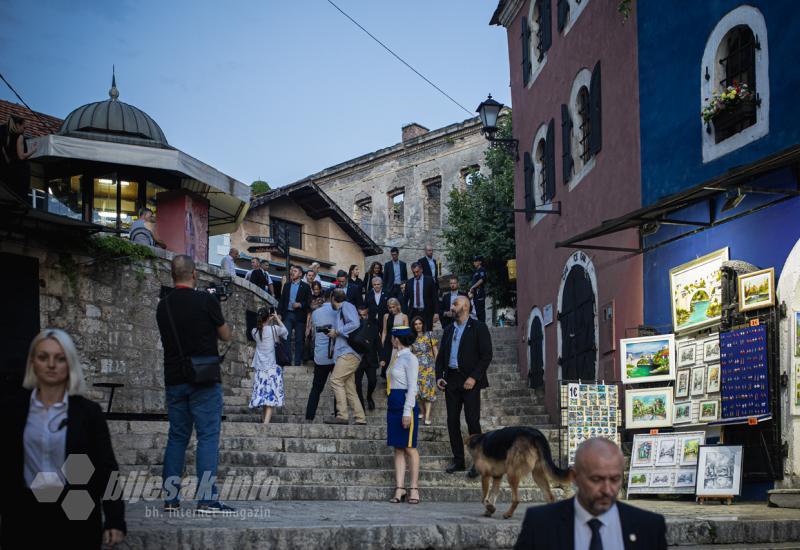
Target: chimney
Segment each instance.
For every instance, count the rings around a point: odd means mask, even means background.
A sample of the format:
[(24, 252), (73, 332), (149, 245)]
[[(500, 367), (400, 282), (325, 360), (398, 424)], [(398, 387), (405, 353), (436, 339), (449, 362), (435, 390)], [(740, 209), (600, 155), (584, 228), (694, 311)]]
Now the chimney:
[(423, 135), (429, 132), (429, 129), (416, 123), (410, 123), (402, 127), (402, 141), (405, 142)]

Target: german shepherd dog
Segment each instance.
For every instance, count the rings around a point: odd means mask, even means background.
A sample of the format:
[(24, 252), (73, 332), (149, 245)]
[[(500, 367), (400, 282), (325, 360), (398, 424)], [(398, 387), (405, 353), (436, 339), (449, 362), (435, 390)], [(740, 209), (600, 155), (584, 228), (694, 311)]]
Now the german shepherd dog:
[[(491, 517), (496, 510), (495, 505), (503, 475), (506, 475), (512, 494), (511, 507), (502, 515), (506, 519), (512, 517), (519, 502), (518, 488), (521, 479), (530, 473), (548, 502), (553, 502), (555, 498), (551, 490), (548, 477), (552, 477), (559, 485), (569, 482), (569, 470), (562, 469), (554, 464), (551, 454), (550, 445), (542, 432), (532, 427), (507, 427), (480, 434), (471, 435), (466, 440), (466, 446), (473, 459), (474, 466), (481, 476), (483, 502), (486, 508), (484, 516)], [(489, 487), (490, 477), (492, 481), (491, 491)]]

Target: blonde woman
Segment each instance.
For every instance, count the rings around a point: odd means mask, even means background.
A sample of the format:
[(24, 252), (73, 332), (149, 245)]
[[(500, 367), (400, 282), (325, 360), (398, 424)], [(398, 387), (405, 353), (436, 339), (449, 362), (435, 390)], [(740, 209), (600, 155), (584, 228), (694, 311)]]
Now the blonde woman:
[[(99, 405), (82, 396), (86, 389), (80, 360), (73, 341), (67, 333), (58, 329), (45, 329), (36, 336), (30, 346), (23, 384), (25, 391), (15, 399), (8, 399), (3, 404), (0, 441), (6, 446), (0, 456), (0, 464), (6, 480), (0, 511), (2, 518), (1, 547), (61, 547), (67, 542), (77, 548), (99, 548), (103, 545), (113, 546), (123, 541), (126, 528), (124, 517), (124, 502), (120, 499), (102, 500), (112, 473), (118, 470), (105, 417)], [(94, 469), (93, 476), (80, 488), (87, 490), (94, 503), (88, 518), (81, 520), (68, 518), (59, 503), (40, 503), (32, 490), (69, 484), (61, 469), (69, 456), (86, 455)], [(40, 527), (33, 533), (28, 527), (33, 518)]]
[(400, 301), (396, 298), (390, 298), (387, 302), (387, 306), (388, 312), (384, 314), (383, 318), (382, 333), (382, 351), (380, 355), (381, 376), (385, 379), (387, 367), (390, 363), (394, 353), (391, 337), (391, 331), (394, 326), (408, 326), (408, 316), (402, 312)]

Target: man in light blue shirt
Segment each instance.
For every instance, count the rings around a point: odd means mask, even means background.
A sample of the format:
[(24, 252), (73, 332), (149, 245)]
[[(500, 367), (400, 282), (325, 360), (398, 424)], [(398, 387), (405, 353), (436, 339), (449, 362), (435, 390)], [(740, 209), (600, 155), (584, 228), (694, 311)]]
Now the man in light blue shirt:
[(458, 353), (461, 337), (468, 321), (465, 318), (462, 322), (456, 321), (454, 324), (453, 338), (448, 366), (450, 369), (458, 369)]
[(334, 357), (335, 364), (330, 383), (333, 390), (337, 412), (335, 417), (326, 419), (324, 423), (335, 424), (349, 424), (348, 405), (352, 408), (356, 425), (366, 425), (366, 417), (356, 391), (355, 374), (360, 364), (361, 356), (348, 344), (348, 336), (361, 326), (361, 319), (354, 305), (346, 301), (346, 292), (342, 289), (338, 288), (333, 291), (333, 298), (332, 305), (337, 315), (335, 329), (329, 332), (329, 336), (335, 339)]
[(326, 327), (336, 327), (337, 311), (331, 306), (332, 294), (328, 296), (328, 301), (312, 312), (311, 318), (314, 341), (314, 376), (306, 408), (306, 420), (313, 421), (315, 417), (321, 394), (335, 364), (333, 347), (334, 341), (330, 339), (327, 332), (320, 332), (319, 329)]
[(239, 255), (238, 249), (234, 248), (230, 248), (229, 253), (222, 259), (221, 263), (221, 267), (227, 276), (236, 277), (235, 264), (235, 260)]

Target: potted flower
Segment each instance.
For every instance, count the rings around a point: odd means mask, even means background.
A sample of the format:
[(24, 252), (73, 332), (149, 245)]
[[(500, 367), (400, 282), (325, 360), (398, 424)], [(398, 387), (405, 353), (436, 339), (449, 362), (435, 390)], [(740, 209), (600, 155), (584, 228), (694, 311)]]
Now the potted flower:
[(757, 103), (756, 94), (751, 91), (747, 84), (734, 82), (734, 84), (719, 92), (714, 93), (704, 107), (701, 114), (703, 121), (707, 124), (713, 123), (717, 130), (729, 127), (742, 120), (754, 119)]

